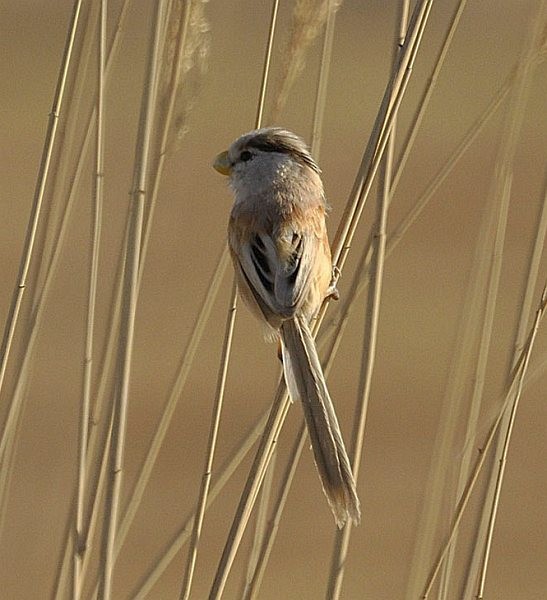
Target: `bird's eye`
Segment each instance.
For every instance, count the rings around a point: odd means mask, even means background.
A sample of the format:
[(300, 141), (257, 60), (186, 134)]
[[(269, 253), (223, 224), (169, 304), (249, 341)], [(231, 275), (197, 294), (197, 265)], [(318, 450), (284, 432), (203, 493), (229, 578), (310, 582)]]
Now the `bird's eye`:
[(249, 161), (252, 157), (252, 153), (250, 151), (246, 150), (240, 154), (240, 160), (244, 162), (245, 162)]

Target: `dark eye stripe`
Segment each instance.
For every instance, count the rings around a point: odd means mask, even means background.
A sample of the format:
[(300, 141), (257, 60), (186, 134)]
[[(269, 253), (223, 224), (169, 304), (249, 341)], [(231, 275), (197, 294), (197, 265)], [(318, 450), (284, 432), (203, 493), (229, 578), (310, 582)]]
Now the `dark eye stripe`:
[(263, 135), (265, 136), (257, 136), (247, 141), (247, 147), (252, 148), (266, 152), (273, 152), (292, 155), (296, 160), (302, 163), (319, 173), (320, 169), (306, 149), (300, 147), (290, 139), (285, 139), (281, 137), (274, 137)]

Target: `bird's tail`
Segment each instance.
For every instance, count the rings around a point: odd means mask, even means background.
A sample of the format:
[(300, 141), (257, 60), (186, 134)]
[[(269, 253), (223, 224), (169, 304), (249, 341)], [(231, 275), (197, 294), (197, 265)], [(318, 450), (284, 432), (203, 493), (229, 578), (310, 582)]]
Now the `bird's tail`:
[(300, 398), (302, 404), (316, 464), (324, 491), (337, 523), (340, 528), (350, 519), (356, 525), (360, 520), (360, 504), (357, 496), (355, 482), (334, 409), (327, 387), (312, 335), (307, 323), (298, 315), (282, 323), (281, 331), (284, 373), (288, 389), (293, 399)]

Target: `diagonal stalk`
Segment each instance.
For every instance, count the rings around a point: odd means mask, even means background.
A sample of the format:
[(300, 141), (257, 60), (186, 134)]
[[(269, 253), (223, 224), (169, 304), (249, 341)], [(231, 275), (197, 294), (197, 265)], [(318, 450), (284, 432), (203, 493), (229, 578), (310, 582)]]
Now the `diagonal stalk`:
[[(40, 220), (44, 196), (49, 174), (60, 114), (63, 104), (65, 89), (81, 12), (82, 0), (75, 0), (73, 8), (52, 107), (49, 117), (48, 125), (34, 195), (18, 276), (18, 280), (14, 289), (0, 349), (0, 392), (3, 385), (8, 361), (17, 325), (18, 317), (27, 283), (27, 279), (35, 245), (38, 225)], [(8, 415), (2, 429), (2, 437), (0, 441), (0, 456), (4, 453), (7, 436), (17, 420), (18, 407), (12, 400)]]
[[(409, 32), (401, 53), (402, 58), (393, 78), (389, 83), (384, 96), (384, 101), (371, 138), (375, 142), (369, 142), (359, 173), (336, 238), (333, 255), (335, 265), (340, 272), (343, 266), (375, 175), (387, 143), (389, 132), (393, 124), (395, 114), (402, 99), (411, 73), (416, 54), (431, 6), (431, 0), (424, 0), (416, 5), (409, 28)], [(239, 503), (225, 547), (214, 579), (209, 598), (215, 600), (221, 597), (234, 559), (248, 521), (270, 457), (288, 410), (288, 396), (283, 385), (279, 385), (271, 413)], [(328, 302), (325, 302), (314, 324), (314, 335), (316, 335), (325, 313)]]

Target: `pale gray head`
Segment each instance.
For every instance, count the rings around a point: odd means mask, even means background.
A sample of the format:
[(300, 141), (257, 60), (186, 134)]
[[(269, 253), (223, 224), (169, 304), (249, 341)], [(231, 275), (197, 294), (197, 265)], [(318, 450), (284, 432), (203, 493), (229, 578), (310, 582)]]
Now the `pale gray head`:
[(270, 171), (282, 169), (293, 162), (305, 170), (309, 169), (315, 173), (319, 173), (320, 169), (313, 159), (305, 142), (294, 133), (278, 127), (269, 127), (251, 131), (243, 135), (233, 142), (227, 151), (220, 154), (214, 164), (216, 170), (235, 179), (247, 179), (258, 175), (262, 178), (267, 177)]

